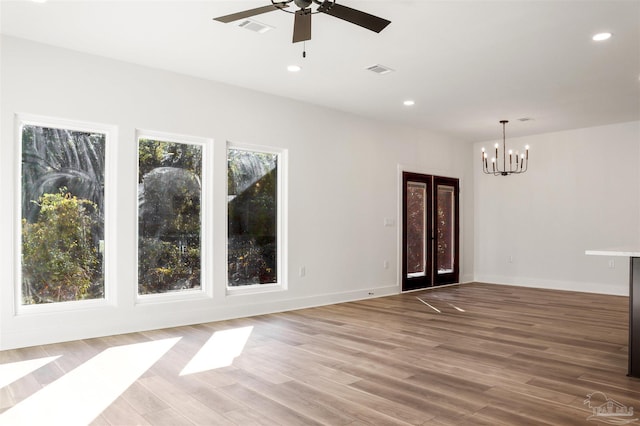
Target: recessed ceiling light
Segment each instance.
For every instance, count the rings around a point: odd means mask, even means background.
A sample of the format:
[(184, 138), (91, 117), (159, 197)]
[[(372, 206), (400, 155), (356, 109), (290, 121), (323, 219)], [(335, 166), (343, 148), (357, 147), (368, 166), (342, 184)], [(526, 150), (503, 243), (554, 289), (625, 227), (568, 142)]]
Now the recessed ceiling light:
[(612, 37), (612, 33), (607, 32), (604, 32), (600, 33), (593, 35), (592, 40), (595, 41), (604, 41), (609, 39)]
[(44, 3), (48, 0), (32, 0), (32, 2), (39, 3)]
[(289, 65), (287, 68), (288, 71), (291, 72), (297, 72), (301, 71), (301, 67), (298, 65)]
[(406, 100), (402, 103), (406, 106), (413, 106), (415, 105), (415, 101), (413, 100)]

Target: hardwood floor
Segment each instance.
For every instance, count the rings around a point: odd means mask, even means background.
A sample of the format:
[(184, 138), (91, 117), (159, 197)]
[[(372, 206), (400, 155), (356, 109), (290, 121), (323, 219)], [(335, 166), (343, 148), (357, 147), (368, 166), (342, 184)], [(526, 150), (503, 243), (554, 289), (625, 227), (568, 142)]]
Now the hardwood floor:
[[(91, 416), (94, 425), (407, 425), (554, 425), (595, 424), (586, 420), (593, 412), (584, 402), (588, 394), (599, 391), (619, 403), (640, 411), (640, 380), (627, 377), (628, 298), (474, 283), (278, 314), (0, 352), (0, 364), (56, 356), (60, 357), (0, 389), (0, 425), (4, 416), (78, 367), (111, 348), (143, 342), (181, 338), (107, 407)], [(242, 351), (229, 366), (181, 375), (184, 368), (216, 332), (253, 326)], [(64, 424), (58, 419), (49, 418), (52, 424)]]

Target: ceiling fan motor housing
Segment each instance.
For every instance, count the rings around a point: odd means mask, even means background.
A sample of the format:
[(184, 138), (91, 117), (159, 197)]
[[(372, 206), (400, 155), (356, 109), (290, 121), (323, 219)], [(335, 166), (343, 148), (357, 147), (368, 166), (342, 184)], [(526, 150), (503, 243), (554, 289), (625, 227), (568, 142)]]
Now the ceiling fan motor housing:
[(312, 0), (294, 0), (294, 3), (299, 7), (302, 9), (306, 9), (307, 8), (312, 4)]

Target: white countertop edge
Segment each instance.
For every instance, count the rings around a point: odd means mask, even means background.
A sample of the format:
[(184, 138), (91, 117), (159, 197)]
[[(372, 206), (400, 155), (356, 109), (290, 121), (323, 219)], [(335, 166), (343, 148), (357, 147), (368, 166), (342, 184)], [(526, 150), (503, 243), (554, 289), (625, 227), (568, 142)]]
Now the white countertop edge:
[(640, 257), (640, 248), (630, 248), (627, 247), (623, 248), (614, 248), (608, 249), (590, 250), (586, 250), (585, 253), (587, 255), (612, 256), (631, 257)]

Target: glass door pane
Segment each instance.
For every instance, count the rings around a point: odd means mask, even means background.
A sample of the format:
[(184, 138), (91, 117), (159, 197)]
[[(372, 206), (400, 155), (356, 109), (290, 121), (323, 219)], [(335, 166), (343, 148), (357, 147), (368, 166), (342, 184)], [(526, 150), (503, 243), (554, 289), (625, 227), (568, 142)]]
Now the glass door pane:
[(432, 176), (413, 173), (403, 172), (403, 193), (402, 220), (403, 226), (402, 238), (403, 242), (402, 257), (402, 290), (407, 291), (430, 287), (433, 279), (433, 229), (432, 209), (433, 205), (432, 194), (433, 189)]
[(425, 183), (421, 182), (408, 182), (406, 188), (407, 228), (406, 233), (407, 245), (406, 249), (407, 253), (407, 277), (418, 277), (425, 276), (426, 272), (427, 244), (427, 229), (426, 210), (425, 206), (427, 193), (427, 187)]
[(455, 187), (444, 185), (438, 185), (437, 190), (437, 213), (436, 220), (437, 244), (436, 248), (437, 252), (437, 274), (445, 274), (454, 272), (455, 260), (455, 234), (454, 230), (455, 222)]
[(450, 284), (458, 282), (459, 275), (459, 179), (440, 177), (434, 177), (434, 249), (434, 285)]

